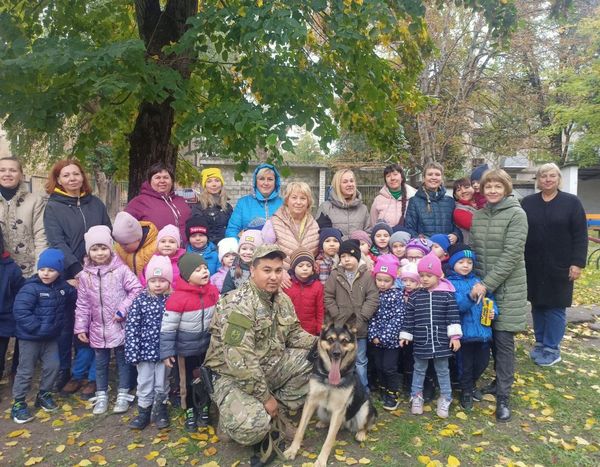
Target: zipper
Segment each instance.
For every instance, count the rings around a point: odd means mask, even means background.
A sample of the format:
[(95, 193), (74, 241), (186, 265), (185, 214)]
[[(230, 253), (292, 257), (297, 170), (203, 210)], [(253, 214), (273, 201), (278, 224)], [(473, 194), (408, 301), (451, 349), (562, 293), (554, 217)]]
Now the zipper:
[(162, 198), (170, 209), (174, 217), (175, 223), (177, 227), (179, 227), (181, 214), (177, 207), (171, 201), (171, 200), (170, 196), (161, 195)]
[(80, 213), (82, 217), (84, 224), (84, 232), (87, 232), (88, 228), (87, 227), (87, 222), (84, 214), (81, 208), (80, 198), (78, 195), (77, 199), (77, 203), (76, 206)]
[(430, 313), (430, 319), (431, 339), (432, 351), (435, 357), (435, 347), (433, 329), (433, 309), (432, 296), (432, 292), (429, 292), (429, 297), (430, 305), (429, 309)]
[(100, 314), (102, 322), (102, 336), (104, 344), (106, 345), (105, 328), (105, 324), (103, 312), (104, 312), (104, 306), (102, 296), (102, 277), (100, 273), (100, 269), (98, 269), (97, 273), (99, 281), (99, 292), (100, 310)]
[(204, 321), (205, 315), (204, 299), (203, 296), (200, 296), (202, 311), (202, 328), (201, 332), (204, 333), (205, 329), (204, 325), (205, 319)]

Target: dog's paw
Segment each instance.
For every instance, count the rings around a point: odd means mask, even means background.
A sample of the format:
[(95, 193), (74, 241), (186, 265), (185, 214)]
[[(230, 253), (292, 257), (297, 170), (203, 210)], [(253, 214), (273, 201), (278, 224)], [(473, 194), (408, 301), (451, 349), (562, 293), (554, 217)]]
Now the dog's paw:
[(320, 420), (315, 424), (315, 427), (318, 429), (322, 429), (328, 427), (328, 423), (325, 422)]
[(294, 460), (296, 456), (299, 449), (300, 448), (293, 446), (295, 445), (291, 445), (288, 449), (284, 451), (283, 456), (288, 460)]
[(355, 439), (359, 442), (364, 442), (367, 438), (367, 432), (365, 431), (358, 431), (355, 436)]
[(314, 461), (313, 467), (326, 467), (327, 465), (327, 458), (323, 459), (320, 457), (318, 457), (315, 462)]

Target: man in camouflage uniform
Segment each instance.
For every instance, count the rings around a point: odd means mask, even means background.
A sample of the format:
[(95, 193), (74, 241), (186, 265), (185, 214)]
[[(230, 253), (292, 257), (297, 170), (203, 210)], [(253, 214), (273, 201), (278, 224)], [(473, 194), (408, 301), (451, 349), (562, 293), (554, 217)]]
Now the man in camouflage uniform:
[(291, 300), (280, 290), (285, 255), (276, 245), (261, 245), (254, 253), (249, 281), (220, 299), (211, 323), (211, 340), (204, 365), (212, 370), (214, 391), (212, 397), (220, 410), (219, 428), (232, 439), (242, 445), (251, 445), (261, 442), (270, 431), (272, 418), (278, 417), (279, 409), (295, 410), (301, 407), (308, 389), (308, 382), (312, 366), (306, 357), (316, 338), (301, 329)]

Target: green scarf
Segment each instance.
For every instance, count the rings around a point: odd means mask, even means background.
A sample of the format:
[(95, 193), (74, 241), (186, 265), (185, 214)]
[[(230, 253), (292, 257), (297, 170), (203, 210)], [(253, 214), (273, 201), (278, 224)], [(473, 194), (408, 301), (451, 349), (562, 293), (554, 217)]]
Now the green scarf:
[(388, 189), (388, 190), (394, 199), (397, 200), (401, 198), (402, 194), (402, 190), (396, 191), (392, 191)]

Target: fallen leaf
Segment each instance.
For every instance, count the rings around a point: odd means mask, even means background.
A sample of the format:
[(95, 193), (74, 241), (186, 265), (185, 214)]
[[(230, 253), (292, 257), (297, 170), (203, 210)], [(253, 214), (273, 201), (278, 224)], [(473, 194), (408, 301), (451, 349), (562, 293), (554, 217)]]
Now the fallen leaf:
[(517, 453), (521, 451), (521, 448), (518, 447), (514, 445), (511, 445), (510, 448), (514, 453)]
[(354, 465), (358, 463), (358, 462), (355, 458), (351, 457), (347, 457), (345, 462), (346, 462), (347, 465)]
[(468, 418), (468, 417), (465, 413), (461, 411), (461, 412), (456, 413), (456, 417), (462, 420), (467, 420)]
[(55, 448), (55, 450), (56, 452), (61, 453), (65, 450), (66, 446), (63, 444), (59, 445)]
[(56, 419), (57, 420), (53, 420), (51, 424), (52, 427), (59, 427), (64, 425), (64, 422), (62, 420)]
[(447, 461), (447, 466), (450, 467), (456, 467), (460, 466), (461, 463), (460, 463), (459, 459), (452, 455), (449, 455)]
[(574, 440), (575, 440), (578, 445), (584, 445), (586, 446), (591, 444), (586, 440), (585, 439), (578, 436), (575, 436)]
[(143, 457), (148, 460), (152, 460), (159, 456), (160, 453), (157, 451), (151, 451), (150, 453)]
[(346, 460), (346, 456), (337, 454), (335, 454), (334, 457), (340, 462), (345, 462)]
[(549, 408), (546, 408), (541, 411), (542, 415), (547, 416), (551, 415), (554, 412), (553, 409)]
[(77, 466), (82, 467), (84, 467), (92, 465), (92, 462), (90, 460), (86, 459), (82, 459), (77, 465)]
[(163, 466), (167, 465), (167, 460), (165, 458), (161, 457), (156, 459), (156, 462), (159, 467), (165, 467)]
[(105, 457), (99, 454), (97, 454), (95, 455), (90, 457), (90, 459), (91, 461), (100, 465), (106, 465), (107, 463)]
[(359, 464), (361, 464), (366, 465), (371, 463), (370, 459), (364, 457), (358, 460)]
[(425, 455), (422, 455), (417, 457), (418, 462), (425, 465), (429, 464), (430, 460), (431, 461), (430, 457)]
[(208, 457), (215, 455), (217, 453), (217, 449), (213, 446), (211, 446), (203, 451), (203, 454)]
[(132, 443), (127, 445), (127, 449), (130, 451), (136, 449), (144, 447), (144, 444)]
[(66, 404), (65, 403), (62, 407), (62, 410), (66, 412), (71, 412), (73, 410), (71, 406), (72, 405)]
[(219, 465), (218, 463), (214, 461), (211, 461), (207, 463), (201, 465), (201, 467), (219, 467)]
[(25, 429), (19, 429), (21, 430), (16, 430), (9, 433), (8, 436), (9, 438), (13, 438), (20, 437), (28, 438), (31, 436), (29, 430)]
[(18, 443), (18, 441), (9, 441), (11, 442), (7, 442), (6, 441), (5, 446), (12, 447), (17, 445)]
[(193, 433), (188, 436), (193, 439), (203, 441), (208, 441), (209, 435), (206, 433)]
[(43, 461), (44, 457), (31, 457), (27, 459), (27, 461), (23, 464), (26, 466), (31, 466), (39, 463)]
[(102, 451), (103, 448), (100, 446), (90, 446), (89, 449), (90, 452), (93, 453), (99, 452)]

